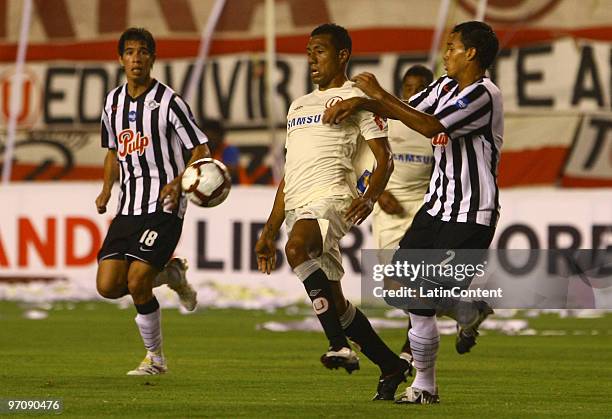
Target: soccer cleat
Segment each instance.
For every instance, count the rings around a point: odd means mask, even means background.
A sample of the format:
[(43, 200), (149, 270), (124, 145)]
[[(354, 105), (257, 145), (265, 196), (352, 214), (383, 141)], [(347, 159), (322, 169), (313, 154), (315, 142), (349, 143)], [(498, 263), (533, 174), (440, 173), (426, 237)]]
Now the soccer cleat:
[(437, 393), (437, 387), (436, 390), (436, 394), (432, 394), (425, 390), (420, 389), (412, 387), (407, 387), (404, 393), (398, 398), (395, 401), (396, 404), (435, 404), (440, 403), (440, 399)]
[(469, 331), (461, 329), (457, 324), (457, 333), (455, 346), (456, 350), (459, 354), (464, 354), (470, 352), (471, 348), (477, 344), (476, 339), (479, 334), (477, 330)]
[(402, 382), (406, 382), (407, 376), (411, 376), (412, 374), (413, 367), (411, 363), (402, 358), (400, 360), (400, 365), (397, 371), (389, 375), (380, 377), (376, 393), (372, 400), (374, 401), (379, 400), (394, 400), (397, 388)]
[(412, 353), (411, 351), (409, 339), (407, 338), (403, 346), (399, 355), (400, 358), (406, 360), (412, 367), (413, 359)]
[(147, 352), (147, 354), (143, 360), (137, 368), (133, 370), (127, 372), (127, 375), (132, 376), (141, 376), (156, 375), (163, 374), (167, 372), (167, 368), (164, 356), (154, 357), (158, 360), (154, 360), (153, 354), (151, 352)]
[(168, 286), (177, 293), (180, 303), (187, 311), (191, 311), (195, 310), (197, 303), (197, 293), (189, 283), (186, 277), (186, 272), (188, 268), (187, 260), (180, 258), (172, 258), (165, 267), (170, 273), (174, 273), (173, 280), (168, 282)]
[(356, 370), (360, 370), (359, 359), (354, 351), (346, 346), (337, 351), (330, 350), (321, 356), (320, 360), (325, 367), (329, 369), (337, 369), (341, 367), (346, 369), (349, 374)]
[(493, 309), (484, 301), (475, 301), (474, 303), (478, 310), (478, 314), (475, 320), (470, 325), (463, 327), (457, 326), (457, 334), (455, 346), (456, 350), (459, 354), (463, 354), (469, 352), (472, 347), (476, 345), (476, 339), (479, 334), (477, 329), (484, 320), (490, 315), (494, 313)]

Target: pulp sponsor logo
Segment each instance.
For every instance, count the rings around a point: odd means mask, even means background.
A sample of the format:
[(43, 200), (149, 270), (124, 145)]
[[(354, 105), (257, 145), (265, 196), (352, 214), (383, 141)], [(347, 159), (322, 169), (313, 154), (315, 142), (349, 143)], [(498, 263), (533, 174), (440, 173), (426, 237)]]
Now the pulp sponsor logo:
[(449, 139), (448, 135), (446, 133), (442, 132), (432, 138), (431, 142), (433, 146), (435, 146), (444, 147), (448, 145)]
[(148, 137), (143, 135), (139, 132), (135, 134), (131, 129), (123, 129), (119, 134), (118, 139), (120, 147), (118, 151), (118, 155), (123, 158), (129, 154), (136, 153), (139, 155), (144, 155), (145, 149), (149, 146), (150, 142)]

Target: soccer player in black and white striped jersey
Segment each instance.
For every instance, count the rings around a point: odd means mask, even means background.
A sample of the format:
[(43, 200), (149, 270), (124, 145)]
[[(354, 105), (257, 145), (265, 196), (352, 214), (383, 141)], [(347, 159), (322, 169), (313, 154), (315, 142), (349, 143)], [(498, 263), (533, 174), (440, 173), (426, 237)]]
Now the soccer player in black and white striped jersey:
[[(499, 214), (499, 193), (497, 185), (497, 171), (503, 139), (503, 109), (501, 92), (485, 74), (494, 60), (498, 50), (498, 40), (491, 27), (484, 23), (473, 21), (456, 25), (449, 35), (444, 60), (447, 73), (411, 99), (408, 105), (382, 89), (372, 74), (364, 73), (354, 77), (357, 86), (373, 99), (358, 98), (346, 100), (327, 110), (323, 122), (338, 123), (357, 110), (366, 109), (379, 115), (399, 120), (432, 141), (434, 149), (434, 170), (423, 205), (400, 243), (400, 249), (487, 249), (492, 241)], [(438, 349), (439, 337), (434, 309), (410, 309), (411, 328), (409, 336), (417, 374), (413, 383), (397, 401), (401, 403), (434, 403), (439, 401), (435, 377), (435, 361)], [(459, 353), (465, 353), (474, 345), (478, 326), (492, 311), (485, 302), (459, 303), (451, 311), (438, 307), (438, 314), (446, 314), (456, 319), (461, 327), (458, 332), (456, 348)]]
[(182, 305), (188, 310), (195, 310), (196, 294), (185, 278), (186, 261), (178, 258), (170, 259), (180, 238), (187, 201), (180, 188), (180, 179), (185, 167), (181, 148), (192, 150), (190, 162), (210, 156), (206, 137), (194, 122), (189, 106), (170, 88), (152, 78), (151, 71), (155, 58), (155, 40), (147, 30), (140, 28), (130, 28), (123, 33), (118, 44), (119, 59), (128, 81), (107, 94), (102, 115), (101, 131), (102, 147), (108, 149), (105, 159), (103, 188), (96, 200), (98, 213), (104, 213), (115, 181), (119, 178), (120, 188), (117, 215), (113, 220), (98, 255), (97, 290), (104, 297), (114, 299), (130, 294), (137, 310), (136, 322), (147, 352), (146, 357), (136, 369), (129, 371), (127, 375), (150, 375), (164, 373), (167, 369), (162, 349), (161, 316), (159, 304), (152, 291), (154, 287), (165, 283), (177, 292)]

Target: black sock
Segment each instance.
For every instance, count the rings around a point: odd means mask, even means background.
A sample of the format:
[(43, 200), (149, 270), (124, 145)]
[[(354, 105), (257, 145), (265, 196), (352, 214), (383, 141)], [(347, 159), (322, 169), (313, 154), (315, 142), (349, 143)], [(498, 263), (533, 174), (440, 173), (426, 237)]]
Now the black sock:
[(332, 350), (337, 350), (343, 347), (350, 347), (339, 320), (338, 313), (333, 300), (329, 280), (324, 272), (319, 268), (304, 280), (303, 284), (313, 304), (313, 308), (319, 320), (330, 343)]
[(365, 355), (380, 368), (383, 375), (391, 374), (397, 370), (399, 366), (399, 358), (382, 340), (374, 330), (366, 316), (360, 310), (356, 308), (355, 316), (352, 322), (346, 327), (345, 332), (349, 338), (360, 346), (361, 352)]
[(152, 313), (156, 311), (160, 306), (155, 296), (153, 296), (152, 299), (147, 302), (143, 304), (135, 304), (136, 309), (139, 314), (144, 315)]

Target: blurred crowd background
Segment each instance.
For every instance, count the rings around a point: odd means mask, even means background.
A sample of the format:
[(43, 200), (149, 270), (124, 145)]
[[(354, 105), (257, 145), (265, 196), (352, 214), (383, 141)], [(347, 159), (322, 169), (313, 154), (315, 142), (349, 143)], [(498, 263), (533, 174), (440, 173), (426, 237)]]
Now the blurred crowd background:
[[(350, 75), (366, 70), (374, 73), (385, 87), (398, 93), (403, 72), (416, 62), (431, 66), (437, 76), (441, 74), (440, 59), (446, 33), (455, 23), (481, 18), (494, 27), (500, 39), (501, 51), (491, 76), (501, 88), (505, 98), (506, 134), (500, 169), (501, 187), (544, 185), (553, 186), (612, 186), (612, 119), (611, 110), (612, 12), (609, 2), (589, 0), (379, 0), (224, 0), (0, 0), (0, 153), (2, 164), (11, 161), (11, 180), (100, 180), (104, 153), (99, 144), (99, 119), (104, 93), (123, 81), (115, 44), (121, 32), (132, 25), (146, 27), (156, 36), (158, 47), (154, 76), (187, 97), (195, 117), (215, 143), (215, 156), (231, 166), (235, 184), (273, 184), (282, 166), (285, 114), (291, 100), (311, 90), (304, 49), (310, 32), (319, 23), (334, 22), (349, 28), (354, 46)], [(15, 95), (19, 96), (9, 160), (6, 154), (10, 111)], [(18, 61), (20, 40), (24, 49), (22, 67)], [(27, 29), (22, 29), (25, 13), (29, 18)], [(16, 77), (16, 69), (22, 69), (22, 78)]]

